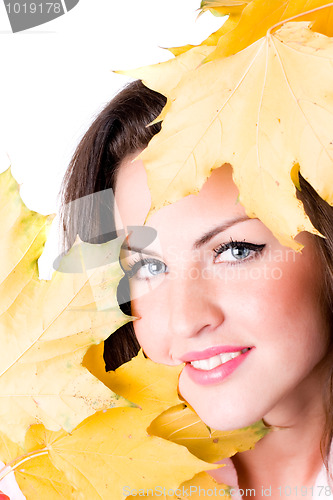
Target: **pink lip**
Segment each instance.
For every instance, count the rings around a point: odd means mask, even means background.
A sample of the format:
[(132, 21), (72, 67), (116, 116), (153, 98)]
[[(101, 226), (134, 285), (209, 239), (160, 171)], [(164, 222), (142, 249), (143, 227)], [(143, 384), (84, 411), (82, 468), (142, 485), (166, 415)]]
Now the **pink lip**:
[(207, 359), (214, 356), (219, 354), (233, 352), (237, 352), (249, 347), (251, 346), (233, 346), (228, 345), (224, 346), (217, 346), (209, 348), (203, 351), (195, 351), (189, 352), (180, 358), (184, 362), (189, 362), (197, 360)]
[[(207, 385), (221, 382), (235, 371), (239, 365), (243, 362), (253, 349), (251, 349), (233, 359), (210, 370), (202, 370), (195, 368), (189, 363), (187, 362), (183, 370), (195, 383), (202, 385)], [(231, 349), (228, 351), (223, 351), (215, 352), (216, 355), (222, 352), (236, 352), (241, 350), (245, 348), (239, 348), (235, 349)], [(194, 358), (197, 359), (206, 359), (202, 357), (200, 358)], [(204, 351), (206, 355), (208, 351)]]

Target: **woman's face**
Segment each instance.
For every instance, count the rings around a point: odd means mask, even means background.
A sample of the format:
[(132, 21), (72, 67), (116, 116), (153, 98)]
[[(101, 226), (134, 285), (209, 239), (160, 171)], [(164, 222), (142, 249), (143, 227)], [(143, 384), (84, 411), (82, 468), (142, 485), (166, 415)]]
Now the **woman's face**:
[(186, 363), (179, 380), (179, 390), (184, 399), (192, 406), (206, 424), (216, 429), (232, 429), (246, 426), (264, 417), (269, 424), (282, 425), (296, 412), (317, 397), (319, 387), (323, 383), (321, 366), (328, 347), (328, 326), (324, 320), (319, 301), (322, 279), (322, 273), (311, 235), (304, 233), (298, 238), (305, 246), (301, 254), (281, 245), (268, 228), (257, 219), (247, 219), (244, 208), (237, 202), (238, 192), (233, 180), (231, 167), (226, 165), (214, 171), (198, 195), (192, 195), (162, 209), (149, 218), (147, 225), (156, 231), (157, 237), (149, 244), (149, 230), (132, 227), (143, 226), (150, 204), (150, 197), (143, 163), (138, 160), (132, 163), (125, 161), (119, 172), (116, 186), (117, 228), (125, 228), (129, 250), (122, 253), (122, 266), (129, 273), (132, 302), (132, 314), (138, 318), (134, 323), (135, 333), (145, 353), (155, 362), (171, 365)]

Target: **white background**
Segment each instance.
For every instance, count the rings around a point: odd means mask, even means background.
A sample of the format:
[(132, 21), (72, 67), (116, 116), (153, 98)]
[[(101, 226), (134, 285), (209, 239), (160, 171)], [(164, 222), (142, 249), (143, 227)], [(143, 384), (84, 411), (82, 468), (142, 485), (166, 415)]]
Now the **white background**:
[(166, 47), (199, 43), (222, 24), (221, 18), (216, 18), (208, 12), (196, 20), (201, 0), (80, 0), (77, 6), (66, 14), (44, 25), (19, 33), (12, 34), (3, 2), (0, 3), (0, 51), (1, 55), (0, 104), (0, 169), (4, 170), (10, 162), (14, 176), (21, 185), (21, 196), (29, 208), (44, 214), (57, 212), (57, 196), (62, 178), (76, 145), (96, 114), (129, 79), (123, 76), (112, 73), (112, 69), (128, 69), (169, 59), (173, 55), (160, 47)]

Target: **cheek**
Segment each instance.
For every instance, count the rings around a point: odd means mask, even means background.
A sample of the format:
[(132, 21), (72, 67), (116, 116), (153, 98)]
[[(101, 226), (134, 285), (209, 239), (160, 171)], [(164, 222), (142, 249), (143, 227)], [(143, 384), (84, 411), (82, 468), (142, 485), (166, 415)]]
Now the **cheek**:
[(272, 322), (277, 321), (288, 332), (292, 335), (297, 335), (297, 330), (300, 335), (302, 331), (317, 330), (321, 331), (324, 326), (324, 321), (320, 299), (320, 294), (322, 287), (322, 280), (319, 272), (315, 270), (310, 259), (305, 255), (297, 255), (294, 261), (292, 260), (280, 263), (279, 267), (280, 271), (280, 278), (276, 280), (270, 280), (266, 289), (266, 299), (262, 297), (272, 314)]
[(157, 291), (149, 294), (141, 295), (140, 298), (132, 300), (132, 315), (138, 318), (133, 324), (134, 330), (139, 343), (148, 357), (156, 362), (169, 365), (172, 364), (169, 357), (169, 339), (163, 326), (167, 313), (166, 307)]
[[(257, 360), (255, 370), (257, 377), (256, 382), (263, 385), (269, 372), (275, 375), (268, 382), (272, 390), (276, 382), (279, 386), (278, 388), (281, 393), (290, 389), (293, 385), (301, 382), (324, 357), (327, 352), (330, 341), (330, 326), (324, 314), (320, 299), (323, 282), (321, 272), (313, 266), (313, 262), (305, 254), (283, 262), (270, 264), (270, 270), (279, 268), (280, 273), (266, 273), (267, 279), (254, 280), (248, 280), (246, 284), (233, 283), (234, 291), (229, 304), (229, 316), (225, 317), (230, 320), (230, 331), (244, 332), (245, 344), (249, 342), (256, 346)], [(238, 293), (239, 303), (238, 321), (234, 304)], [(272, 279), (272, 276), (279, 276), (279, 279)]]
[(249, 279), (230, 284), (230, 288), (235, 290), (231, 300), (235, 300), (237, 296), (240, 307), (240, 312), (256, 323), (263, 321), (269, 324), (278, 326), (291, 332), (296, 325), (301, 329), (310, 324), (317, 325), (323, 323), (323, 313), (320, 301), (323, 280), (321, 271), (314, 264), (315, 258), (309, 248), (308, 253), (300, 254), (286, 252), (279, 261), (273, 258), (266, 262), (262, 262), (256, 270), (258, 274), (249, 272)]

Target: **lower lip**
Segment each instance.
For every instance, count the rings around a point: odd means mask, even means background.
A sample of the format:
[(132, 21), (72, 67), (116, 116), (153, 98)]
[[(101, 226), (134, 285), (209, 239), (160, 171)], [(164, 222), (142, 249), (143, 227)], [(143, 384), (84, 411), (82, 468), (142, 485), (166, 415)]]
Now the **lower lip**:
[(184, 370), (193, 381), (201, 385), (207, 385), (221, 382), (234, 372), (239, 365), (244, 361), (251, 351), (251, 349), (233, 359), (210, 370), (201, 370), (194, 367), (188, 362), (184, 368)]

